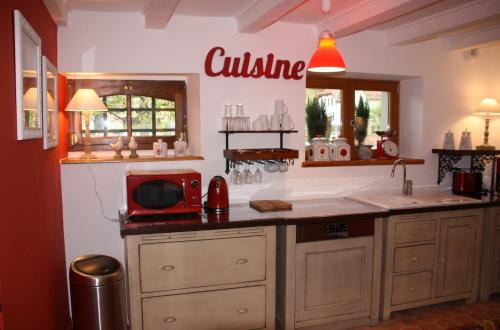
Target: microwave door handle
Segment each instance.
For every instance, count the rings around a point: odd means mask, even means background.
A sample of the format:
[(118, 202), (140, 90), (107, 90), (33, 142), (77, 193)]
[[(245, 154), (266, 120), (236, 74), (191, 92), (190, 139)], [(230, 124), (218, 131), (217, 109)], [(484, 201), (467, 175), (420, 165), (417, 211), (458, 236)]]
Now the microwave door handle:
[(181, 202), (184, 208), (186, 205), (186, 183), (185, 179), (181, 179), (182, 185), (182, 197)]

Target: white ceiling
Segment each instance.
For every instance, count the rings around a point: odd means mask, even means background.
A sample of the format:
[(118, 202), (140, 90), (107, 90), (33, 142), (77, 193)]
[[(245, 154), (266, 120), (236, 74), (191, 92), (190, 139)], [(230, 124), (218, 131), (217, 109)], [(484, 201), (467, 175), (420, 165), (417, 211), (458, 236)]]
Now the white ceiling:
[(446, 39), (451, 49), (465, 49), (485, 46), (500, 42), (500, 0), (331, 0), (332, 10), (325, 15), (321, 10), (321, 0), (43, 0), (58, 25), (66, 25), (68, 12), (77, 10), (124, 12), (137, 12), (145, 15), (145, 27), (160, 29), (165, 27), (173, 15), (221, 17), (234, 18), (238, 24), (238, 30), (243, 33), (255, 33), (279, 21), (313, 25), (319, 30), (330, 29), (339, 38), (364, 30), (375, 30), (385, 32), (388, 45), (403, 45), (436, 38)]

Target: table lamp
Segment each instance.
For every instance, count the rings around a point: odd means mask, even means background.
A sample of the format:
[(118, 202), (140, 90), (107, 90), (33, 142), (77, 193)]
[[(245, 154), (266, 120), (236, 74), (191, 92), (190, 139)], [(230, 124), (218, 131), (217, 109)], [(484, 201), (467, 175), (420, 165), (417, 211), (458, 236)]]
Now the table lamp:
[(490, 117), (494, 115), (500, 115), (500, 107), (495, 99), (491, 98), (484, 98), (481, 102), (479, 106), (473, 114), (478, 115), (485, 116), (485, 123), (484, 140), (483, 144), (476, 147), (477, 150), (494, 150), (496, 147), (488, 144), (489, 131), (489, 127)]
[[(24, 127), (38, 127), (38, 92), (36, 87), (31, 87), (23, 96), (23, 110), (25, 113), (25, 122)], [(32, 114), (33, 122), (30, 122), (30, 114)]]
[(85, 126), (86, 136), (85, 134), (84, 154), (79, 158), (84, 159), (93, 159), (97, 157), (91, 153), (91, 148), (89, 127), (90, 123), (90, 112), (102, 112), (107, 111), (105, 104), (101, 101), (95, 90), (91, 89), (79, 89), (74, 95), (64, 111), (69, 111), (82, 112), (84, 116)]

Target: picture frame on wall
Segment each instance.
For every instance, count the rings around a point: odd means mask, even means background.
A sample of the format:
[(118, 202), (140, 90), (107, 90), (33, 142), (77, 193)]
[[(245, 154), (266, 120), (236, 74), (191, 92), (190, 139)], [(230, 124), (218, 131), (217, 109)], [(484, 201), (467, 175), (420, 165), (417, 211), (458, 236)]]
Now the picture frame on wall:
[(41, 70), (41, 39), (21, 13), (20, 11), (14, 10), (15, 65), (16, 77), (16, 100), (17, 122), (17, 140), (37, 139), (42, 137), (42, 93)]
[(46, 56), (42, 56), (42, 82), (43, 86), (42, 90), (43, 126), (42, 124), (43, 132), (43, 148), (44, 150), (58, 146), (58, 80), (57, 82), (58, 73), (57, 68), (48, 60)]

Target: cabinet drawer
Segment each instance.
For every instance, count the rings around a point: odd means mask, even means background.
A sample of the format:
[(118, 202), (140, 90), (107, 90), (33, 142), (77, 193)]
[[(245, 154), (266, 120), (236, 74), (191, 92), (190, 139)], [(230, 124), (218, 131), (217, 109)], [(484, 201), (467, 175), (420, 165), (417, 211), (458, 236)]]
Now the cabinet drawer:
[(436, 231), (436, 219), (431, 219), (429, 220), (414, 221), (406, 222), (402, 222), (396, 223), (395, 233), (396, 237), (396, 244), (403, 243), (423, 241), (427, 241), (435, 239)]
[(201, 329), (233, 330), (256, 329), (265, 328), (265, 286), (243, 288), (167, 296), (148, 298), (144, 298), (142, 302), (143, 316), (143, 330), (151, 330), (165, 329), (172, 330)]
[(150, 292), (166, 290), (208, 286), (213, 285), (265, 280), (266, 275), (265, 271), (266, 243), (265, 236), (249, 236), (251, 237), (226, 238), (206, 240), (164, 243), (141, 244), (139, 248), (141, 292)]
[(394, 276), (393, 280), (392, 305), (396, 305), (400, 304), (429, 299), (431, 295), (432, 277), (432, 271), (427, 272), (422, 272), (413, 274)]
[(397, 248), (396, 247), (394, 257), (394, 272), (399, 272), (420, 270), (431, 267), (433, 266), (434, 262), (435, 244), (427, 244), (425, 245), (414, 246)]

